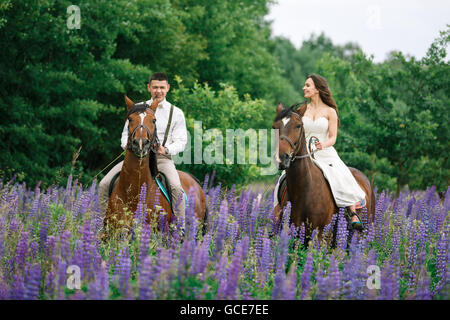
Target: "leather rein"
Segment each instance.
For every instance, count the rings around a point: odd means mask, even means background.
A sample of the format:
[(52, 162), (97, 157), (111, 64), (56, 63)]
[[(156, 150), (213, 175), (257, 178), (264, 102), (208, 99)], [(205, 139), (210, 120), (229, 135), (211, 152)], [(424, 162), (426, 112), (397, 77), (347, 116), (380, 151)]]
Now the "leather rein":
[[(307, 148), (308, 153), (303, 155), (296, 155), (299, 151), (301, 144), (301, 140), (300, 142), (303, 132), (304, 134), (304, 127), (302, 124), (301, 129), (301, 131), (298, 138), (297, 142), (297, 146), (288, 136), (282, 135), (280, 135), (279, 139), (281, 140), (282, 139), (286, 140), (294, 151), (293, 152), (289, 154), (290, 161), (293, 162), (298, 159), (302, 159), (311, 156), (314, 160), (314, 153), (320, 149), (313, 150), (312, 152), (309, 152), (310, 148)], [(311, 144), (316, 142), (312, 139), (319, 140), (316, 136), (311, 136), (308, 144), (311, 148)], [(301, 118), (300, 114), (294, 111), (292, 111), (293, 113), (297, 115)], [(294, 157), (292, 156), (295, 155)]]

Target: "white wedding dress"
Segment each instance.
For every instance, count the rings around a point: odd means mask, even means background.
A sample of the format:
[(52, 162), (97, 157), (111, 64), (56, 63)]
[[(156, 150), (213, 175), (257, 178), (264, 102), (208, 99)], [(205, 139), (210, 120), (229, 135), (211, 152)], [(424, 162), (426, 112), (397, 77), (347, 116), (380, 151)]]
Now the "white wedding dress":
[[(317, 150), (314, 154), (314, 158), (310, 159), (321, 169), (331, 188), (332, 193), (336, 203), (337, 207), (347, 207), (357, 203), (365, 198), (365, 193), (358, 184), (350, 171), (340, 158), (333, 146), (321, 150)], [(305, 116), (302, 118), (305, 131), (305, 138), (308, 145), (311, 136), (315, 136), (322, 142), (328, 141), (328, 120), (324, 117), (319, 117), (313, 121), (310, 117)], [(274, 191), (274, 207), (277, 203), (278, 182)], [(316, 149), (312, 143), (310, 152)], [(281, 174), (284, 175), (285, 171)]]

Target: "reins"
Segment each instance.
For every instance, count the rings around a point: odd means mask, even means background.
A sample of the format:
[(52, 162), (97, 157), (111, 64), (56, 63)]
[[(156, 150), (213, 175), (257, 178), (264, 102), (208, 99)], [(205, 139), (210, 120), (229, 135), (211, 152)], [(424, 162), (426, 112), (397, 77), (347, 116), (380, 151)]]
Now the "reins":
[[(135, 128), (130, 136), (129, 136), (127, 145), (127, 149), (131, 149), (131, 142), (130, 144), (131, 139), (134, 135), (137, 130), (137, 129), (142, 127), (146, 129), (148, 133), (149, 137), (151, 137), (151, 139), (149, 139), (151, 143), (151, 150), (156, 153), (156, 149), (154, 145), (159, 144), (159, 140), (157, 136), (156, 131), (152, 136), (149, 129), (144, 125), (140, 125)], [(125, 155), (126, 151), (123, 151), (113, 160), (99, 172), (91, 179), (91, 183), (100, 174), (104, 171), (116, 161), (116, 160)], [(155, 115), (155, 113), (152, 109), (148, 108), (146, 108), (150, 111)]]
[[(298, 153), (301, 145), (300, 141), (303, 133), (304, 133), (304, 127), (302, 124), (302, 130), (297, 141), (297, 147), (295, 144), (288, 136), (282, 135), (279, 138), (280, 140), (283, 139), (287, 141), (294, 150), (291, 155), (296, 155), (296, 156), (292, 157), (291, 156), (290, 162), (293, 162), (298, 159), (303, 159), (311, 156), (314, 160), (314, 153), (321, 150), (317, 149), (311, 152), (309, 151), (311, 146), (311, 143), (314, 143), (313, 138), (317, 140), (319, 140), (317, 137), (313, 136), (310, 137), (308, 145), (309, 145), (309, 149), (307, 146), (307, 152), (309, 153), (302, 155), (298, 155), (298, 157), (296, 154)], [(300, 117), (301, 117), (297, 112), (293, 111), (291, 111)]]

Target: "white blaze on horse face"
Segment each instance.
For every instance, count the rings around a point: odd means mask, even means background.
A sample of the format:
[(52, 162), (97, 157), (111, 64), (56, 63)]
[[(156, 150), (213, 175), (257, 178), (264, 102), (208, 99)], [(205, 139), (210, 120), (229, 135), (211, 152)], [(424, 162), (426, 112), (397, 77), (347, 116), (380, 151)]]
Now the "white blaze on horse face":
[(282, 121), (285, 127), (286, 127), (287, 124), (290, 120), (291, 119), (286, 117), (282, 119)]
[(147, 114), (144, 112), (142, 113), (139, 114), (139, 115), (141, 119), (141, 126), (140, 128), (142, 134), (142, 128), (143, 130), (142, 124), (143, 126), (144, 118), (145, 118)]

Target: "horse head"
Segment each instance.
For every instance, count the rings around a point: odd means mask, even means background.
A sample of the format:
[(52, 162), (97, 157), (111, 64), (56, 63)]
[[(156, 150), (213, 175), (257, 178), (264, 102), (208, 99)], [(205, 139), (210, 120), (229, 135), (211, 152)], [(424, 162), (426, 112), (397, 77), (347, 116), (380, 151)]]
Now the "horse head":
[(278, 156), (277, 161), (279, 164), (279, 169), (282, 170), (288, 169), (291, 163), (299, 152), (303, 151), (306, 145), (303, 124), (301, 115), (295, 110), (293, 106), (289, 108), (285, 108), (280, 102), (276, 108), (276, 116), (273, 125), (273, 129), (278, 129), (279, 131)]
[(138, 158), (142, 159), (148, 156), (152, 152), (156, 153), (156, 149), (159, 143), (156, 132), (156, 121), (155, 112), (159, 102), (155, 99), (151, 106), (145, 103), (146, 102), (136, 104), (125, 95), (125, 99), (128, 111), (127, 116), (129, 123), (128, 129), (129, 131), (127, 148)]

